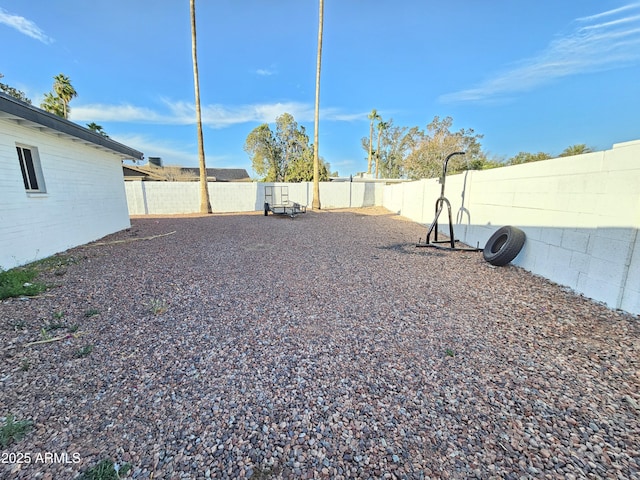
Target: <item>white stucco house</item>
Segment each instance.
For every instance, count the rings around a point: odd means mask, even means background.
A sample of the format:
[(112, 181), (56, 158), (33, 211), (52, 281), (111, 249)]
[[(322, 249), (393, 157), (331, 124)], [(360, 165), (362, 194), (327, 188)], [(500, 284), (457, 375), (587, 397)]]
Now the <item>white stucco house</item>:
[(122, 163), (124, 159), (142, 160), (143, 156), (141, 152), (107, 138), (88, 129), (4, 94), (0, 92), (0, 268), (5, 270), (37, 260), (130, 227), (128, 210), (123, 178)]

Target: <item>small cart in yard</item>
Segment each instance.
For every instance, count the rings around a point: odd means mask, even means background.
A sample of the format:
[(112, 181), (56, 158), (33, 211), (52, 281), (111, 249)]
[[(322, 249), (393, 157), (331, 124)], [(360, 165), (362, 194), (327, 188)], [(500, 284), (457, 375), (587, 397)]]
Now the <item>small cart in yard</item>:
[(270, 210), (274, 214), (283, 215), (287, 215), (292, 218), (301, 213), (306, 213), (306, 206), (290, 201), (288, 194), (288, 186), (265, 186), (264, 216), (267, 216)]

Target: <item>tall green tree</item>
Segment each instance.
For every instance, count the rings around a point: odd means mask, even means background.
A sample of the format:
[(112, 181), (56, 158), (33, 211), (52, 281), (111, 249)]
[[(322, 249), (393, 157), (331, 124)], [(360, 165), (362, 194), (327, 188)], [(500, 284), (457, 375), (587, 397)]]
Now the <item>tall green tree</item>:
[(457, 173), (469, 168), (471, 162), (483, 161), (485, 157), (479, 141), (484, 135), (476, 134), (473, 129), (462, 129), (456, 132), (451, 131), (453, 120), (450, 116), (440, 119), (437, 115), (427, 126), (426, 132), (418, 131), (413, 131), (415, 144), (406, 159), (404, 167), (409, 178), (413, 179), (424, 178), (436, 178), (442, 174), (443, 163), (447, 155), (456, 151), (466, 151), (466, 156), (459, 155), (452, 158), (448, 166), (448, 174)]
[(71, 84), (69, 77), (61, 73), (55, 76), (54, 79), (53, 90), (62, 103), (63, 114), (63, 118), (68, 119), (70, 111), (69, 104), (73, 98), (77, 97), (77, 93), (75, 89)]
[[(301, 181), (314, 181), (315, 158), (316, 154), (315, 147), (309, 143), (309, 138), (304, 127), (299, 125), (291, 114), (284, 113), (276, 118), (275, 125), (275, 133), (266, 122), (253, 129), (246, 138), (244, 149), (250, 157), (253, 170), (266, 182)], [(322, 159), (318, 156), (318, 173), (319, 181), (328, 179), (328, 167)]]
[[(0, 82), (0, 90), (6, 94), (24, 102), (30, 104), (32, 104), (31, 100), (29, 99), (23, 91), (16, 89), (12, 87), (7, 84)], [(0, 78), (3, 78), (5, 76), (0, 72)]]
[(367, 174), (371, 174), (372, 166), (372, 162), (373, 152), (372, 148), (373, 144), (374, 122), (381, 120), (381, 118), (376, 109), (372, 109), (369, 115), (368, 113), (368, 118), (370, 121), (370, 132), (368, 145), (369, 149), (368, 154), (368, 161)]
[(253, 170), (265, 181), (269, 182), (284, 181), (285, 168), (284, 168), (282, 151), (274, 133), (266, 123), (257, 127), (250, 132), (245, 141), (244, 149), (251, 158), (252, 166)]
[(319, 113), (320, 91), (321, 63), (322, 53), (324, 0), (319, 0), (318, 40), (316, 78), (315, 101), (314, 124), (314, 130), (313, 183), (313, 194), (312, 209), (321, 209), (319, 182), (320, 178), (319, 140)]
[(198, 145), (199, 171), (200, 199), (200, 209), (201, 213), (212, 213), (208, 189), (206, 165), (203, 136), (203, 134), (200, 95), (197, 50), (196, 13), (195, 0), (190, 0), (191, 39), (192, 41), (192, 55), (194, 86)]
[(378, 152), (380, 160), (380, 174), (382, 178), (404, 178), (404, 160), (412, 150), (416, 142), (412, 134), (418, 130), (417, 127), (410, 129), (406, 127), (395, 126), (392, 118), (386, 122), (387, 126), (382, 131), (382, 138), (381, 145)]
[[(306, 150), (303, 155), (297, 158), (288, 166), (287, 173), (287, 182), (303, 182), (314, 181), (315, 160), (314, 157), (315, 154), (313, 145), (311, 145), (310, 149)], [(329, 172), (330, 166), (320, 157), (318, 157), (318, 181), (329, 181)]]
[[(281, 151), (282, 157), (282, 171), (286, 174), (287, 169), (291, 162), (301, 157), (305, 151), (309, 149), (309, 138), (303, 125), (299, 126), (292, 115), (288, 113), (284, 113), (276, 118), (276, 132), (275, 137)], [(286, 182), (286, 175), (284, 175), (285, 179)]]

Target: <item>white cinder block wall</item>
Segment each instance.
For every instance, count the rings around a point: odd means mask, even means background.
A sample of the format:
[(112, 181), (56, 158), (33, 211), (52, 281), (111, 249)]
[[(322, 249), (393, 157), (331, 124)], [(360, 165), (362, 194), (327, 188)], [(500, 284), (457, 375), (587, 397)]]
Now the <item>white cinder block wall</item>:
[[(126, 181), (125, 187), (130, 215), (169, 214), (199, 213), (199, 182), (160, 182)], [(208, 186), (213, 213), (262, 211), (264, 206), (265, 186), (288, 186), (288, 196), (289, 200), (311, 208), (313, 198), (313, 182), (296, 183), (210, 182)], [(342, 182), (320, 182), (320, 197), (323, 208), (337, 208), (364, 207), (382, 204), (384, 185), (380, 183)]]
[[(473, 171), (447, 177), (444, 194), (451, 203), (456, 237), (469, 245), (483, 247), (493, 232), (501, 226), (510, 225), (521, 227), (528, 237), (524, 247), (513, 263), (615, 308), (640, 314), (640, 250), (638, 232), (640, 225), (640, 141), (615, 144), (611, 150), (483, 171)], [(434, 219), (434, 205), (442, 187), (437, 180), (432, 179), (385, 187), (383, 206), (426, 225)], [(440, 232), (448, 233), (446, 210), (439, 219)]]
[[(121, 159), (117, 155), (31, 128), (20, 127), (16, 123), (0, 119), (0, 262), (0, 268), (7, 269), (33, 261), (100, 238), (108, 234), (130, 227), (126, 198), (124, 191)], [(46, 190), (46, 194), (26, 194), (16, 152), (16, 143), (37, 148), (41, 164)]]

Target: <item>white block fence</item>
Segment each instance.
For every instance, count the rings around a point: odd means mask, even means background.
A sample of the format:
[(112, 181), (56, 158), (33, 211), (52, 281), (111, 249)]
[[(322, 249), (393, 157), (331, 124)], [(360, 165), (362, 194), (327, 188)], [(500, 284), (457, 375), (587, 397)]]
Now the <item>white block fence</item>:
[[(493, 232), (502, 226), (511, 225), (521, 228), (528, 235), (523, 249), (512, 263), (606, 304), (610, 307), (640, 314), (640, 187), (640, 141), (617, 144), (610, 150), (482, 171), (473, 171), (446, 177), (445, 195), (451, 203), (456, 237), (469, 245), (483, 247)], [(435, 178), (411, 183), (385, 186), (382, 206), (420, 223), (429, 225), (434, 218), (435, 202), (440, 195), (441, 186)], [(445, 210), (439, 220), (439, 230), (448, 234), (448, 219)]]
[[(130, 215), (167, 214), (186, 214), (199, 212), (199, 182), (158, 182), (126, 181), (125, 186)], [(276, 185), (288, 185), (289, 200), (310, 207), (313, 199), (313, 182), (287, 184), (281, 183), (210, 182), (208, 186), (212, 210), (217, 213), (262, 211), (264, 207), (265, 186)], [(382, 204), (383, 184), (352, 182), (321, 182), (320, 187), (320, 198), (324, 209), (368, 207)]]

